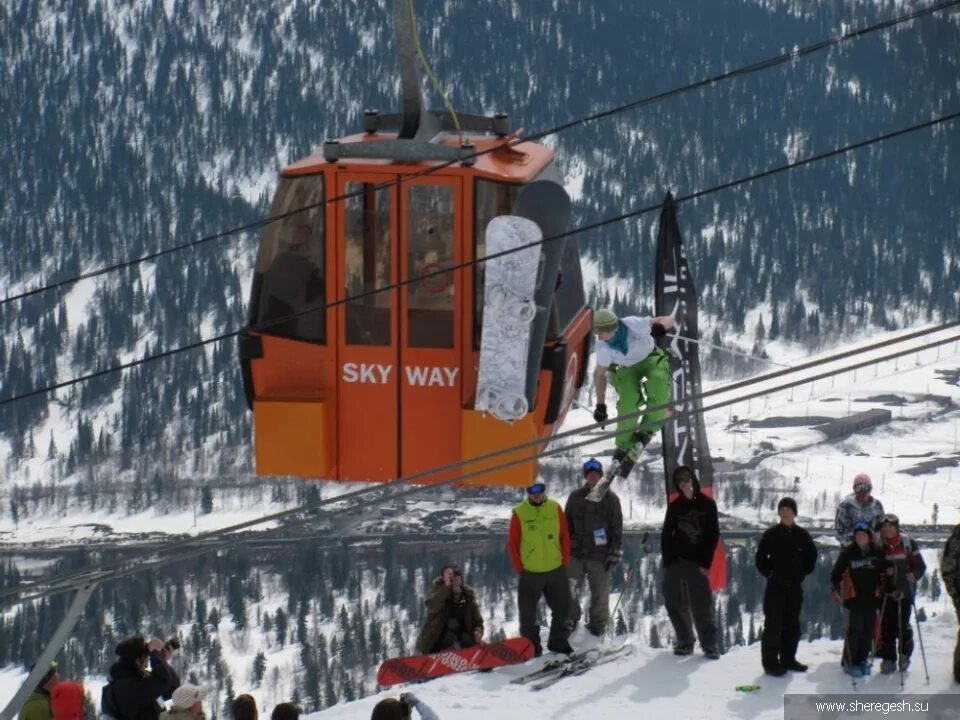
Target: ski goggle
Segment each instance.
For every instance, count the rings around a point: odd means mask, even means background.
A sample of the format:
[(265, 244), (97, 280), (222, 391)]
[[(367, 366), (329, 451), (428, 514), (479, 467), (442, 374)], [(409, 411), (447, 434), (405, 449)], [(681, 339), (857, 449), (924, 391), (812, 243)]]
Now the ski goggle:
[(537, 482), (530, 486), (527, 490), (528, 494), (541, 494), (545, 492), (545, 484), (541, 482)]
[(869, 524), (864, 522), (858, 522), (854, 527), (854, 533), (859, 532), (865, 532), (872, 535), (873, 530)]
[(857, 482), (853, 487), (855, 493), (868, 493), (872, 491), (872, 484), (868, 482)]
[(899, 526), (899, 518), (896, 514), (892, 513), (888, 513), (884, 515), (879, 519), (879, 525), (887, 524), (891, 524)]
[(583, 468), (583, 472), (585, 475), (591, 472), (601, 472), (602, 474), (603, 469), (602, 465), (598, 460), (594, 459), (590, 459), (584, 463)]

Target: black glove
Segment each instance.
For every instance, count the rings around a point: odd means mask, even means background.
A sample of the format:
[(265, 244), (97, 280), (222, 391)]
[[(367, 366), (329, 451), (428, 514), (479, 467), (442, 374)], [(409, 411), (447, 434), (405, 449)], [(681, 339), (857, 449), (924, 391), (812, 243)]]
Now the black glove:
[(659, 323), (652, 323), (651, 328), (651, 335), (655, 338), (661, 338), (666, 336), (667, 332), (666, 328), (663, 324)]
[(600, 423), (605, 423), (608, 419), (607, 407), (605, 403), (597, 403), (596, 407), (594, 411), (593, 416), (595, 422)]
[(419, 701), (417, 697), (411, 692), (402, 693), (399, 697), (399, 701), (410, 709), (415, 708)]
[(622, 550), (618, 548), (619, 549), (611, 549), (608, 553), (605, 563), (605, 570), (609, 572), (610, 571), (619, 564), (622, 556)]

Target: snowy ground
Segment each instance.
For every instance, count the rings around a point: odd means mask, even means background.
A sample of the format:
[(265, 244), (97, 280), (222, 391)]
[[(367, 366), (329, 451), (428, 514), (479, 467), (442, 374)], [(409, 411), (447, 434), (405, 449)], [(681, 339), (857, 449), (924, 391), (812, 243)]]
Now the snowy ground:
[[(881, 693), (894, 695), (929, 694), (950, 695), (955, 709), (960, 713), (960, 686), (951, 680), (952, 657), (958, 622), (946, 596), (937, 606), (926, 605), (929, 620), (921, 625), (930, 682), (926, 682), (919, 644), (901, 689), (899, 673), (887, 676), (877, 674), (857, 682), (856, 690), (839, 668), (840, 642), (827, 640), (801, 643), (798, 658), (810, 666), (810, 672), (778, 678), (764, 676), (760, 668), (760, 644), (734, 647), (718, 661), (707, 661), (699, 653), (686, 658), (676, 658), (669, 649), (649, 649), (644, 638), (633, 636), (627, 641), (635, 645), (633, 653), (617, 662), (598, 667), (581, 676), (566, 679), (542, 692), (509, 683), (510, 679), (537, 667), (543, 660), (534, 659), (524, 665), (498, 669), (488, 674), (469, 673), (440, 679), (424, 684), (403, 686), (304, 717), (328, 720), (367, 720), (377, 701), (407, 691), (414, 692), (444, 720), (489, 720), (492, 716), (508, 720), (538, 720), (585, 717), (619, 720), (708, 717), (712, 720), (751, 718), (775, 720), (783, 717), (783, 697), (786, 693), (822, 696), (856, 693), (862, 700)], [(5, 706), (25, 677), (23, 669), (9, 667), (0, 671), (0, 707)], [(251, 691), (261, 708), (270, 708), (282, 699), (271, 685), (269, 672), (262, 687)], [(591, 644), (582, 628), (572, 637), (573, 646), (583, 649)], [(88, 678), (85, 688), (92, 697), (98, 698), (101, 679)], [(284, 650), (291, 672), (296, 665), (294, 644)], [(736, 686), (757, 684), (761, 689), (750, 693), (738, 692)]]
[[(783, 719), (783, 697), (785, 693), (823, 696), (854, 693), (850, 680), (839, 668), (840, 642), (824, 640), (801, 644), (799, 658), (810, 666), (810, 672), (777, 678), (762, 675), (759, 644), (735, 647), (718, 661), (706, 661), (700, 654), (677, 659), (670, 650), (653, 650), (635, 638), (638, 644), (633, 654), (616, 663), (598, 667), (582, 676), (565, 679), (551, 688), (537, 692), (508, 681), (543, 661), (534, 659), (522, 667), (503, 668), (488, 674), (468, 674), (443, 678), (423, 685), (399, 686), (388, 691), (308, 716), (330, 720), (366, 720), (377, 701), (410, 690), (426, 703), (444, 720), (487, 720), (494, 718), (535, 720), (585, 718), (620, 720), (708, 717), (712, 720), (750, 718)], [(889, 676), (875, 675), (857, 682), (859, 696), (878, 694), (951, 694), (960, 713), (960, 685), (953, 682), (950, 667), (958, 623), (952, 609), (944, 609), (921, 626), (931, 682), (926, 683), (919, 648), (901, 690), (899, 672)], [(760, 690), (745, 694), (734, 689), (741, 685), (760, 685)]]

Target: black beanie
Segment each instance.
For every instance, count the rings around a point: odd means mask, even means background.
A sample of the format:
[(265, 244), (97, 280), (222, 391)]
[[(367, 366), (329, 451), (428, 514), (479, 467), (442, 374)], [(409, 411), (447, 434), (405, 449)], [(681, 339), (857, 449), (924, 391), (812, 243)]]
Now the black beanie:
[(779, 502), (777, 507), (778, 513), (781, 508), (786, 507), (790, 508), (793, 512), (795, 516), (798, 514), (798, 510), (796, 501), (790, 497), (783, 497)]

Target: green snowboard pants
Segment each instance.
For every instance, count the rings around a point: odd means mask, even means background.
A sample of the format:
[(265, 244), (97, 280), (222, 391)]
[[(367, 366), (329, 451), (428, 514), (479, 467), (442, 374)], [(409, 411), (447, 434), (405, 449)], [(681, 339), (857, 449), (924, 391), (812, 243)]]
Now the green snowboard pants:
[(617, 408), (617, 428), (616, 447), (628, 452), (636, 445), (632, 434), (637, 430), (655, 433), (661, 429), (669, 415), (669, 408), (664, 408), (632, 417), (626, 417), (646, 407), (664, 405), (670, 401), (671, 385), (668, 358), (661, 348), (655, 348), (648, 356), (635, 365), (628, 367), (611, 367), (609, 373), (610, 381), (618, 395)]

